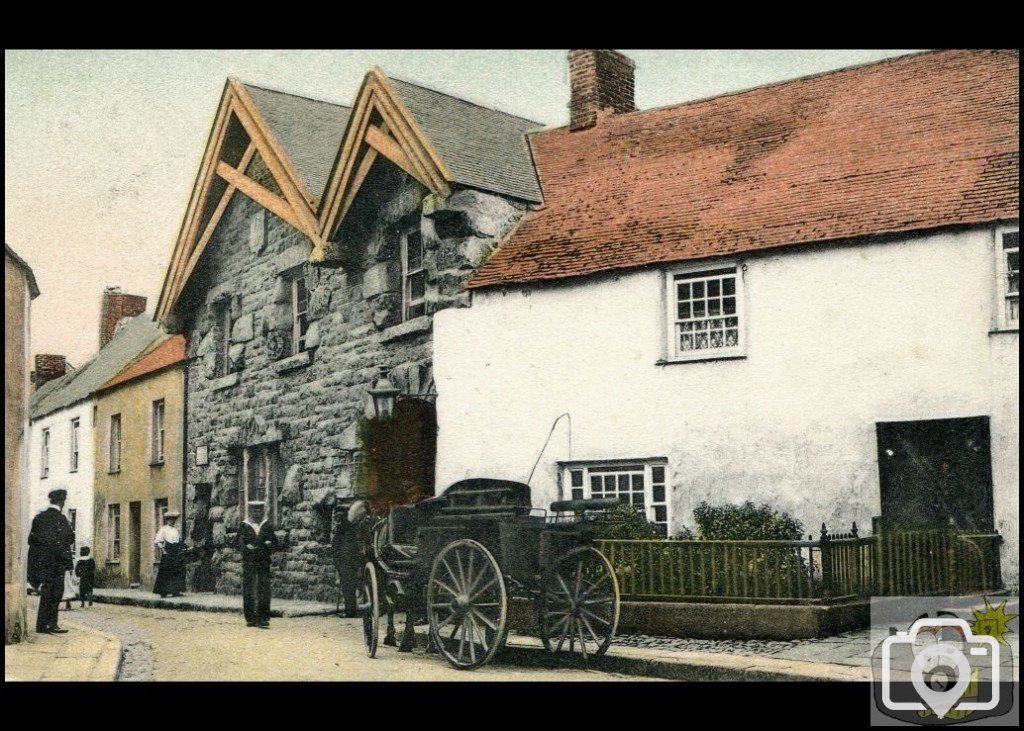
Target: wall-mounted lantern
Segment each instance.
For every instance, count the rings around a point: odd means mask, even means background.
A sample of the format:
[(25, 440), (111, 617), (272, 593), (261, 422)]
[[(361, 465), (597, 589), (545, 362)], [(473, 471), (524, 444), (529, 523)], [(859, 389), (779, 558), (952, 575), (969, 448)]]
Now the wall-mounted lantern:
[(373, 402), (374, 412), (377, 419), (385, 420), (390, 419), (394, 412), (395, 404), (400, 391), (389, 378), (389, 369), (381, 365), (379, 373), (372, 383), (369, 392)]

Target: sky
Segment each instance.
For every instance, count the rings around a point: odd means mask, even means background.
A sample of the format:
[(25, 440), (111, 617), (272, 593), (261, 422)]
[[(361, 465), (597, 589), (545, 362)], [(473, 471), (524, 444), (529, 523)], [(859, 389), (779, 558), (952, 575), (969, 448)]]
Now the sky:
[[(153, 311), (226, 77), (231, 76), (250, 83), (351, 106), (364, 74), (375, 65), (388, 74), (552, 126), (568, 123), (567, 50), (485, 51), (402, 50), (48, 51), (5, 51), (5, 241), (32, 266), (42, 294), (32, 305), (32, 352), (64, 354), (76, 368), (97, 352), (100, 297), (105, 286), (121, 286), (123, 291), (146, 296)], [(763, 84), (910, 53), (906, 50), (734, 50), (622, 50), (636, 62), (636, 103), (641, 110), (699, 99)]]

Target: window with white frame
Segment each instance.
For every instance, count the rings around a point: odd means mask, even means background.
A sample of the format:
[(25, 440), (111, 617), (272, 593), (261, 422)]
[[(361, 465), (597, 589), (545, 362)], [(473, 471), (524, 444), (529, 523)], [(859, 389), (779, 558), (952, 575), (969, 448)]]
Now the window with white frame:
[(122, 439), (122, 431), (121, 414), (112, 414), (110, 418), (108, 432), (108, 459), (109, 467), (108, 471), (112, 473), (119, 472), (121, 467)]
[(568, 493), (571, 499), (612, 498), (633, 506), (661, 531), (663, 535), (668, 535), (670, 520), (669, 505), (667, 497), (666, 464), (664, 459), (602, 461), (585, 463), (581, 462), (563, 462), (563, 485), (568, 485)]
[(115, 562), (119, 561), (121, 553), (121, 518), (120, 504), (109, 504), (107, 507), (107, 562)]
[(1015, 328), (1019, 327), (1019, 226), (997, 228), (996, 240), (998, 261), (998, 292), (1000, 299), (1000, 327)]
[(742, 355), (745, 347), (744, 334), (741, 269), (733, 264), (725, 266), (679, 269), (667, 273), (668, 311), (668, 359), (673, 360), (691, 360)]
[(152, 402), (151, 413), (151, 464), (163, 464), (164, 460), (165, 428), (165, 401), (160, 399)]
[[(169, 509), (168, 498), (156, 498), (154, 501), (154, 537), (164, 524), (164, 517)], [(159, 546), (154, 545), (154, 563), (159, 563), (162, 555), (161, 550)]]
[(402, 278), (403, 298), (403, 320), (409, 320), (426, 314), (425, 303), (426, 273), (424, 266), (424, 252), (423, 239), (418, 225), (402, 234), (401, 243)]
[(70, 447), (69, 464), (69, 472), (77, 472), (79, 465), (80, 441), (80, 418), (71, 419), (70, 425), (69, 442)]
[(47, 428), (41, 431), (40, 473), (41, 478), (47, 478), (49, 473), (50, 449), (50, 430)]
[(272, 444), (246, 448), (242, 450), (241, 481), (242, 493), (239, 498), (244, 508), (249, 501), (261, 501), (266, 503), (265, 514), (268, 519), (275, 520), (278, 476), (280, 471), (277, 446)]
[(291, 339), (292, 343), (291, 354), (297, 354), (302, 352), (306, 349), (305, 338), (308, 327), (308, 305), (309, 299), (305, 276), (300, 271), (291, 277), (291, 298), (292, 330)]

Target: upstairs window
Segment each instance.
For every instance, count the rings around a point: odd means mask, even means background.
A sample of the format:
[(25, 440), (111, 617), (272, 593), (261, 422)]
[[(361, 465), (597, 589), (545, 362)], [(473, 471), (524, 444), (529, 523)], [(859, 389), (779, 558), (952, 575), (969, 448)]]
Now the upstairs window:
[(151, 463), (156, 464), (162, 464), (164, 460), (165, 428), (165, 403), (163, 399), (152, 402), (151, 413)]
[(291, 339), (292, 343), (291, 354), (297, 354), (302, 352), (306, 349), (305, 338), (308, 327), (308, 307), (309, 297), (305, 277), (300, 273), (291, 278), (291, 298), (292, 328)]
[(79, 454), (80, 450), (79, 446), (80, 432), (80, 419), (76, 418), (71, 420), (70, 425), (69, 443), (70, 447), (69, 472), (77, 472), (79, 465)]
[(667, 273), (668, 307), (668, 360), (692, 360), (743, 355), (745, 346), (742, 298), (742, 276), (737, 266), (731, 265), (724, 267), (677, 270)]
[(409, 320), (426, 314), (425, 303), (426, 273), (424, 266), (424, 254), (423, 239), (418, 226), (405, 232), (401, 238), (402, 281), (403, 295), (403, 320)]
[(1015, 226), (997, 229), (998, 269), (998, 295), (1000, 299), (1000, 326), (1007, 328), (1019, 328), (1019, 227)]
[(233, 371), (229, 355), (231, 340), (231, 327), (232, 323), (229, 300), (225, 299), (217, 304), (214, 309), (216, 339), (216, 350), (215, 373), (217, 378), (229, 375)]
[(47, 478), (49, 473), (50, 449), (50, 431), (48, 428), (41, 431), (41, 445), (40, 462), (41, 470), (40, 474), (41, 478)]
[(113, 414), (110, 418), (108, 433), (108, 446), (109, 472), (114, 473), (119, 472), (121, 468), (122, 436), (121, 423), (121, 414)]

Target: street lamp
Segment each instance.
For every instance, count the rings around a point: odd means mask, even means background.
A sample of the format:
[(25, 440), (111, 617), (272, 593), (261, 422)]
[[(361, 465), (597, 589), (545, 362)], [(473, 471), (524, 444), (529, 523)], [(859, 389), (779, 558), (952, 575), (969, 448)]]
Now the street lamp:
[(381, 365), (379, 373), (372, 383), (368, 393), (372, 396), (374, 411), (377, 419), (385, 420), (391, 418), (400, 389), (396, 387), (388, 377), (389, 369)]

